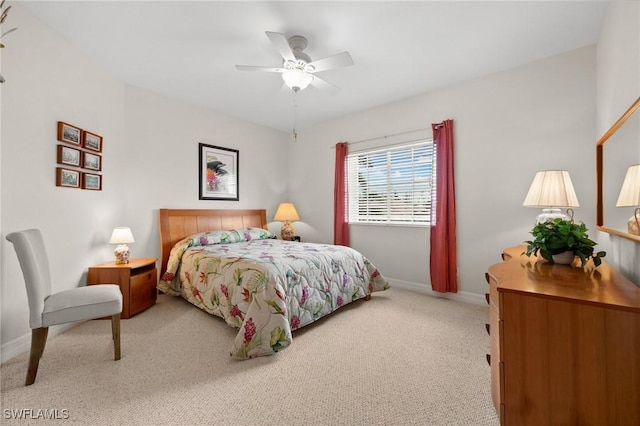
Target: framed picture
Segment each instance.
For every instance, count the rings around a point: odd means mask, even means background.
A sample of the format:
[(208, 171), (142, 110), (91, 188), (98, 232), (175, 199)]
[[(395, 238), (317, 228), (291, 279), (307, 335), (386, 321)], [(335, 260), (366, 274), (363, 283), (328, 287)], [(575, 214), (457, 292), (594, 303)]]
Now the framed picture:
[(62, 145), (57, 145), (57, 163), (65, 165), (80, 167), (82, 155), (81, 151), (77, 149)]
[(83, 168), (97, 171), (101, 171), (101, 155), (93, 154), (89, 152), (83, 152), (82, 159), (83, 159), (82, 164)]
[(83, 146), (84, 148), (98, 152), (102, 152), (102, 136), (97, 135), (87, 131), (83, 131)]
[(64, 122), (58, 121), (58, 133), (57, 138), (59, 141), (68, 143), (80, 146), (82, 141), (81, 142), (82, 130), (77, 127)]
[(101, 190), (101, 175), (97, 174), (87, 173), (82, 173), (82, 188), (90, 190)]
[(66, 168), (56, 167), (56, 186), (76, 188), (80, 188), (80, 172), (76, 170), (71, 170)]
[(226, 200), (239, 201), (239, 151), (231, 149), (199, 143), (199, 200)]

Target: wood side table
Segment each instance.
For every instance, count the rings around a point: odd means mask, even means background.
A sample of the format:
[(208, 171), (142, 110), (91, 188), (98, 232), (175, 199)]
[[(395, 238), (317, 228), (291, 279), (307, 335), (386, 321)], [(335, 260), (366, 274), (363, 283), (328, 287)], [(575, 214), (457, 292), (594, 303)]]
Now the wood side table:
[(121, 318), (126, 319), (152, 306), (157, 301), (157, 279), (156, 258), (136, 258), (129, 260), (129, 263), (123, 264), (116, 264), (115, 261), (105, 262), (89, 267), (88, 271), (87, 282), (88, 285), (110, 284), (118, 284), (123, 296), (123, 309), (121, 314)]

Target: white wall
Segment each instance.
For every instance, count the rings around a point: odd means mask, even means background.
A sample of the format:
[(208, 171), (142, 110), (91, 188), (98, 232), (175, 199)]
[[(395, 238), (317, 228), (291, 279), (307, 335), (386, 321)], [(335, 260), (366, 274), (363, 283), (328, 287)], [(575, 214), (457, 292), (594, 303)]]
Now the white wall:
[[(640, 95), (640, 2), (611, 2), (597, 47), (597, 134), (602, 136)], [(640, 244), (630, 240), (599, 232), (598, 238), (605, 245), (611, 255), (607, 260), (638, 285), (640, 285)], [(629, 157), (637, 164), (640, 160), (640, 142), (637, 151), (629, 153)], [(619, 187), (604, 187), (604, 194), (617, 194)], [(605, 144), (605, 159), (609, 147)], [(628, 163), (621, 167), (623, 173)]]
[[(481, 295), (487, 291), (484, 273), (489, 265), (498, 262), (503, 248), (519, 244), (530, 237), (529, 232), (539, 211), (521, 206), (535, 172), (546, 169), (565, 169), (570, 172), (581, 206), (576, 211), (576, 218), (595, 231), (595, 105), (596, 65), (595, 46), (590, 46), (524, 66), (346, 117), (302, 131), (292, 148), (290, 172), (291, 198), (299, 208), (304, 227), (297, 226), (303, 239), (330, 242), (332, 238), (332, 194), (335, 151), (331, 148), (337, 141), (355, 141), (424, 128), (448, 118), (454, 119), (458, 233), (459, 291)], [(352, 226), (352, 246), (362, 251), (386, 276), (412, 285), (430, 288), (428, 267), (429, 257), (428, 228)], [(373, 143), (352, 145), (351, 149), (357, 150)], [(430, 130), (406, 136), (432, 135)], [(381, 141), (377, 144), (392, 143), (402, 138)]]
[[(159, 257), (158, 208), (267, 208), (268, 217), (272, 217), (279, 202), (287, 199), (287, 134), (232, 118), (218, 112), (185, 104), (125, 85), (107, 73), (99, 66), (80, 54), (19, 4), (14, 3), (11, 13), (11, 24), (19, 28), (6, 43), (2, 53), (2, 73), (7, 80), (2, 86), (2, 143), (0, 200), (2, 205), (0, 255), (1, 342), (3, 359), (27, 348), (29, 339), (28, 310), (23, 278), (12, 246), (4, 238), (8, 232), (34, 227), (42, 229), (49, 254), (55, 292), (86, 284), (86, 270), (90, 265), (113, 259), (113, 248), (106, 243), (114, 226), (131, 226), (136, 242), (130, 246), (134, 257)], [(55, 187), (56, 152), (56, 124), (59, 119), (103, 135), (103, 190), (99, 192)], [(240, 201), (199, 201), (198, 196), (198, 142), (239, 149)]]
[[(4, 238), (7, 233), (25, 228), (41, 228), (49, 252), (54, 292), (75, 287), (84, 281), (87, 266), (103, 260), (111, 254), (107, 243), (109, 229), (122, 221), (124, 212), (118, 189), (124, 184), (118, 159), (123, 154), (124, 122), (124, 85), (93, 63), (83, 58), (22, 7), (14, 2), (10, 17), (11, 24), (19, 29), (4, 41), (2, 72), (7, 81), (2, 86), (2, 173), (1, 274), (0, 292), (2, 323), (2, 344), (29, 333), (28, 314), (25, 286), (13, 248)], [(57, 123), (60, 119), (104, 136), (103, 168), (104, 188), (101, 192), (55, 187), (57, 138)]]
[[(279, 203), (287, 199), (287, 134), (226, 116), (163, 97), (144, 90), (126, 87), (126, 133), (127, 149), (125, 157), (127, 181), (123, 199), (127, 226), (131, 226), (137, 242), (131, 246), (134, 257), (159, 256), (158, 208), (266, 208), (268, 221), (272, 218)], [(198, 172), (198, 143), (231, 148), (239, 150), (239, 201), (199, 201)], [(279, 231), (279, 225), (274, 222), (272, 231)]]

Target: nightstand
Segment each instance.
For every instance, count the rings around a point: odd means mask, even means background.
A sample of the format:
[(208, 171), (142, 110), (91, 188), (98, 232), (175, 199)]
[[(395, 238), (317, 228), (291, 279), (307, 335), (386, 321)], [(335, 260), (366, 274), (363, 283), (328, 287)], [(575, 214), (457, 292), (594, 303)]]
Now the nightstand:
[(87, 285), (110, 284), (118, 284), (123, 296), (123, 310), (121, 314), (121, 318), (126, 319), (152, 306), (156, 302), (157, 296), (157, 279), (156, 258), (139, 258), (135, 259), (130, 259), (128, 264), (116, 264), (114, 261), (106, 262), (88, 268)]

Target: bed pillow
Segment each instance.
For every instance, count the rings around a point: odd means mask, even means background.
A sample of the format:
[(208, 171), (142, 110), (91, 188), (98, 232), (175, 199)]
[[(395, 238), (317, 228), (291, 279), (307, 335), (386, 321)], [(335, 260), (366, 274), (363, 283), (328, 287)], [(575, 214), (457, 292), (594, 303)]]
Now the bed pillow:
[(216, 244), (224, 244), (241, 242), (255, 240), (274, 238), (276, 236), (267, 230), (260, 228), (241, 228), (233, 230), (217, 231), (204, 232), (196, 234), (190, 237), (188, 247), (209, 245)]

